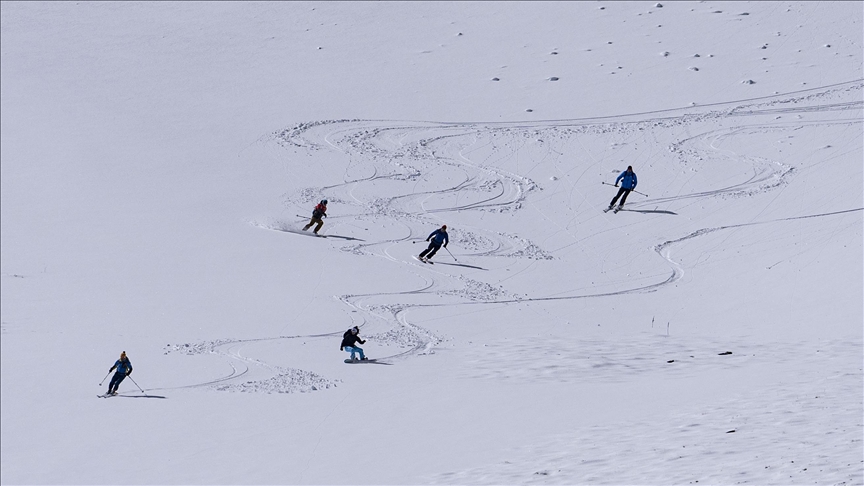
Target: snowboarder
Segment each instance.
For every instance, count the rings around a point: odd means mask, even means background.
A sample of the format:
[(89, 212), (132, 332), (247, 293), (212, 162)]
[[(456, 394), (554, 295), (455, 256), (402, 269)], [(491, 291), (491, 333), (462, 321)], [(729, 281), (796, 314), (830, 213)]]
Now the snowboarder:
[(348, 330), (343, 335), (343, 339), (339, 349), (351, 353), (350, 360), (356, 360), (355, 353), (359, 353), (360, 360), (369, 360), (365, 357), (363, 349), (355, 345), (359, 342), (361, 344), (365, 344), (365, 340), (360, 339), (359, 334), (359, 327), (355, 326)]
[(124, 380), (126, 376), (130, 375), (132, 371), (132, 365), (125, 352), (126, 351), (122, 351), (120, 357), (109, 370), (109, 372), (116, 369), (116, 371), (110, 382), (106, 395), (116, 395), (120, 383)]
[(628, 166), (626, 170), (617, 177), (614, 186), (618, 188), (618, 182), (621, 181), (621, 187), (616, 195), (611, 201), (607, 210), (612, 209), (619, 197), (621, 198), (618, 210), (622, 208), (630, 192), (635, 189), (637, 182), (637, 176), (633, 171), (632, 166)]
[(328, 202), (325, 198), (318, 203), (313, 210), (312, 217), (309, 223), (303, 227), (303, 231), (308, 230), (313, 224), (317, 224), (316, 228), (313, 231), (314, 234), (318, 234), (318, 232), (324, 224), (322, 218), (326, 216), (327, 204)]
[(424, 250), (419, 256), (419, 260), (426, 262), (432, 258), (442, 246), (446, 249), (449, 239), (447, 232), (447, 226), (443, 225), (440, 229), (436, 230), (429, 235), (426, 239), (427, 242), (431, 241), (427, 249)]

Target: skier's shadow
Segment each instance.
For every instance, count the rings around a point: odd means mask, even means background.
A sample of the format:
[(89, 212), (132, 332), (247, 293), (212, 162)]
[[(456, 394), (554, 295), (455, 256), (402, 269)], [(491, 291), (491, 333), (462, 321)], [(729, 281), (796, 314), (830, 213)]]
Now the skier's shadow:
[(665, 210), (647, 210), (627, 209), (622, 209), (619, 211), (634, 212), (649, 214), (660, 214), (677, 215), (677, 213), (671, 211)]
[(366, 241), (364, 240), (359, 238), (344, 236), (338, 235), (334, 235), (330, 234), (332, 235), (323, 235), (324, 237), (329, 238), (335, 238), (352, 241)]

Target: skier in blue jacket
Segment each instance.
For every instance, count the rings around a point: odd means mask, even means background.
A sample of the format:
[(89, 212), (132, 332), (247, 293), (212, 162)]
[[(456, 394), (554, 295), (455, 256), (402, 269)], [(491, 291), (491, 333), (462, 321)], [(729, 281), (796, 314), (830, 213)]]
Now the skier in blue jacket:
[(116, 395), (120, 383), (124, 380), (126, 376), (130, 375), (132, 371), (132, 366), (130, 361), (126, 355), (125, 351), (123, 351), (120, 356), (120, 357), (109, 370), (109, 372), (117, 369), (109, 384), (108, 390), (106, 394), (112, 394)]
[(429, 247), (419, 254), (419, 259), (425, 262), (432, 258), (437, 252), (441, 248), (442, 244), (446, 248), (449, 241), (447, 231), (447, 226), (443, 225), (440, 229), (436, 230), (429, 235), (426, 239), (427, 243), (431, 240)]
[(612, 209), (616, 202), (620, 196), (621, 200), (618, 209), (620, 210), (623, 206), (629, 194), (637, 185), (637, 176), (633, 171), (632, 166), (628, 166), (626, 170), (617, 177), (615, 183), (615, 187), (618, 187), (619, 180), (621, 182), (621, 186), (617, 194), (610, 203), (608, 209)]

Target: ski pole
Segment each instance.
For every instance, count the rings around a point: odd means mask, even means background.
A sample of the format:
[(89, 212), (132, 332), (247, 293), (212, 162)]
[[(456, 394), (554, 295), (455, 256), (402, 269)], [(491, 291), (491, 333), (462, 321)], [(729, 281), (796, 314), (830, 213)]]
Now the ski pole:
[(447, 251), (451, 256), (452, 258), (453, 256), (454, 261), (455, 261), (459, 262), (458, 261), (449, 250), (445, 246), (445, 250), (447, 250)]
[(139, 389), (142, 393), (146, 395), (146, 394), (142, 388), (133, 380), (130, 375), (127, 375), (127, 376)]
[[(603, 181), (601, 181), (601, 184), (608, 185), (615, 187), (619, 187), (618, 186), (614, 184), (610, 184)], [(634, 192), (642, 195), (648, 197), (648, 195), (635, 190), (631, 190), (631, 192)]]
[(112, 370), (109, 370), (108, 374), (104, 377), (102, 381), (101, 380), (98, 386), (102, 386), (102, 385), (107, 378), (111, 373)]

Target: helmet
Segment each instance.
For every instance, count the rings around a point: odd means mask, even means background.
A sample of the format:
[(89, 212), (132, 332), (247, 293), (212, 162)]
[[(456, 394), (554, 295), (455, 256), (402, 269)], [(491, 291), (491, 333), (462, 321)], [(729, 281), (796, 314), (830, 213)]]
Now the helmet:
[(448, 229), (447, 228), (446, 224), (445, 226), (444, 224), (441, 229), (444, 230)]
[(322, 201), (321, 199), (321, 204), (327, 205), (326, 204), (328, 203), (327, 199), (323, 199)]

